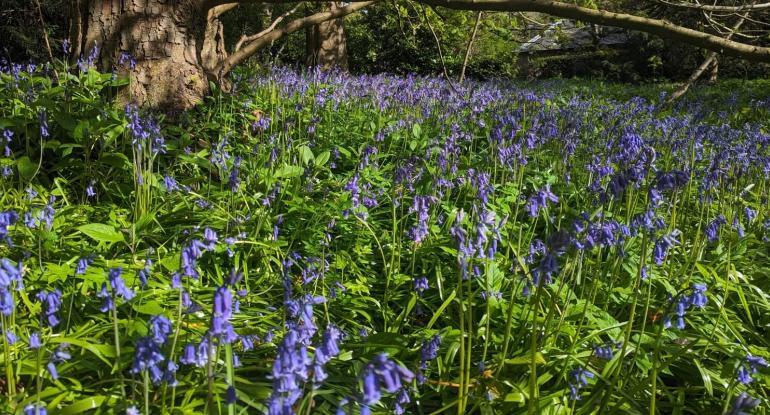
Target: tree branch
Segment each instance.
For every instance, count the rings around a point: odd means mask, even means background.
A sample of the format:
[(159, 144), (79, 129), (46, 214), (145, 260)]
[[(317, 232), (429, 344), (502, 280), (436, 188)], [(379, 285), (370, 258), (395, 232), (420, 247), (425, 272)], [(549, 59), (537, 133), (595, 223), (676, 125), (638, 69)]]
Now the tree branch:
[[(731, 55), (752, 61), (770, 62), (770, 47), (762, 47), (730, 40), (700, 31), (677, 25), (665, 20), (648, 18), (634, 15), (587, 8), (573, 4), (549, 0), (417, 0), (422, 4), (460, 10), (515, 12), (538, 12), (558, 17), (578, 20), (590, 23), (617, 27), (649, 33), (723, 54)], [(229, 0), (200, 0), (203, 7), (210, 8), (221, 4), (233, 2)], [(271, 3), (291, 3), (295, 0), (239, 0), (240, 3), (254, 2)], [(359, 0), (353, 0), (350, 7), (354, 7)], [(752, 6), (756, 7), (764, 4)]]
[(246, 44), (239, 50), (231, 55), (219, 65), (215, 70), (218, 77), (223, 77), (229, 73), (233, 67), (243, 62), (264, 47), (286, 35), (308, 27), (316, 25), (322, 22), (346, 16), (360, 10), (376, 2), (376, 0), (353, 3), (347, 6), (333, 10), (313, 14), (313, 15), (291, 21), (286, 26), (274, 29), (253, 41)]
[[(686, 94), (689, 89), (705, 72), (709, 68), (718, 64), (718, 54), (715, 52), (710, 52), (706, 59), (704, 61), (691, 75), (687, 80), (670, 95), (666, 101), (669, 104), (678, 99), (685, 94)], [(728, 41), (733, 35), (737, 33), (746, 20), (748, 13), (747, 11), (732, 27), (726, 37)]]
[(473, 30), (469, 39), (468, 44), (466, 49), (462, 66), (459, 79), (459, 83), (461, 84), (464, 82), (466, 69), (469, 62), (469, 60), (473, 43), (477, 34), (483, 12), (479, 11), (477, 14)]
[(274, 20), (267, 28), (251, 36), (243, 35), (240, 40), (236, 44), (234, 50), (236, 52), (240, 50), (244, 43), (252, 42), (265, 35), (275, 29), (278, 24), (287, 17), (292, 14), (300, 7), (301, 3), (300, 3)]
[(539, 12), (559, 17), (573, 19), (596, 24), (619, 27), (658, 35), (662, 37), (687, 43), (722, 54), (732, 55), (752, 61), (770, 62), (770, 47), (762, 47), (734, 41), (692, 29), (676, 25), (668, 21), (648, 18), (627, 14), (591, 9), (557, 1), (545, 0), (419, 0), (426, 3), (461, 10), (482, 10), (512, 12), (526, 11)]
[(749, 4), (737, 6), (710, 5), (706, 5), (694, 3), (662, 0), (658, 0), (658, 2), (667, 5), (677, 7), (700, 10), (716, 12), (733, 12), (754, 11), (770, 9), (770, 3), (753, 4)]

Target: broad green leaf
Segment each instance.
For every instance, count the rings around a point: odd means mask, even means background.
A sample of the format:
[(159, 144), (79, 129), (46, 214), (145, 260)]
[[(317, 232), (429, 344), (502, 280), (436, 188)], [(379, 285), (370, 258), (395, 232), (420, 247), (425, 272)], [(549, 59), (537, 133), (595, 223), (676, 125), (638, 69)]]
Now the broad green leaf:
[(80, 226), (76, 229), (98, 242), (107, 242), (111, 243), (124, 241), (124, 237), (122, 233), (117, 230), (113, 227), (102, 223), (93, 223)]
[(276, 171), (274, 176), (277, 178), (288, 178), (297, 177), (303, 175), (304, 170), (301, 166), (284, 165)]
[(26, 181), (32, 179), (36, 172), (38, 168), (37, 164), (32, 162), (29, 157), (25, 156), (21, 156), (16, 162), (18, 171), (21, 178)]

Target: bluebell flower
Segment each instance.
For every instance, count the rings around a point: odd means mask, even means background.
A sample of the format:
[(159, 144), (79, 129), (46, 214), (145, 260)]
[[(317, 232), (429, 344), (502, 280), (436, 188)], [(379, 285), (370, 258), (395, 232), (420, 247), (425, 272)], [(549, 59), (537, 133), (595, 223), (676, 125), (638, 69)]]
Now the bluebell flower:
[(95, 182), (93, 180), (86, 188), (85, 190), (87, 198), (91, 198), (96, 196), (96, 193), (94, 187)]
[(112, 310), (114, 306), (114, 301), (112, 297), (107, 288), (107, 283), (102, 283), (101, 290), (97, 293), (97, 297), (103, 299), (103, 303), (99, 310), (102, 312), (106, 312)]
[(48, 123), (47, 114), (45, 108), (42, 108), (38, 115), (39, 120), (40, 134), (41, 138), (46, 138), (50, 135)]
[[(674, 307), (674, 312), (676, 319), (676, 325), (677, 329), (682, 330), (686, 327), (684, 318), (688, 309), (692, 307), (703, 308), (707, 303), (707, 298), (705, 294), (707, 289), (706, 284), (693, 284), (691, 288), (692, 292), (688, 295), (680, 295)], [(672, 316), (666, 316), (664, 319), (664, 328), (668, 329), (671, 325), (671, 320)]]
[(45, 405), (41, 404), (30, 404), (24, 407), (24, 415), (47, 415), (47, 408)]
[(569, 384), (570, 386), (570, 395), (571, 399), (576, 400), (580, 400), (581, 398), (579, 393), (582, 388), (588, 385), (588, 380), (596, 376), (591, 372), (580, 367), (570, 372), (570, 376), (571, 380)]
[(750, 225), (752, 221), (753, 222), (757, 215), (757, 212), (749, 207), (745, 207), (744, 212), (747, 221)]
[(412, 241), (417, 244), (421, 243), (429, 234), (428, 220), (429, 218), (429, 207), (434, 198), (430, 196), (415, 196), (413, 200), (413, 204), (409, 211), (411, 213), (417, 213), (417, 222), (409, 231), (409, 236)]
[(0, 240), (5, 241), (8, 246), (11, 247), (13, 246), (12, 241), (8, 233), (8, 227), (14, 225), (18, 219), (18, 214), (12, 210), (0, 212)]
[(93, 257), (94, 256), (90, 255), (86, 257), (82, 257), (78, 260), (75, 271), (75, 275), (81, 275), (85, 274), (86, 271), (89, 266), (93, 261)]
[(24, 223), (27, 228), (31, 229), (35, 229), (37, 226), (37, 219), (32, 211), (28, 211), (24, 213), (23, 221)]
[(42, 347), (42, 343), (39, 332), (35, 332), (30, 335), (28, 342), (29, 348), (32, 350), (36, 350)]
[(667, 255), (669, 249), (674, 245), (679, 243), (675, 238), (681, 233), (677, 230), (674, 230), (673, 232), (667, 235), (661, 236), (655, 243), (653, 250), (653, 255), (654, 261), (656, 265), (662, 265)]
[(138, 410), (136, 406), (131, 406), (127, 408), (125, 415), (141, 415), (140, 411)]
[(12, 330), (8, 329), (3, 332), (7, 342), (9, 345), (13, 345), (17, 343), (18, 341), (18, 337)]
[(51, 356), (46, 366), (49, 373), (54, 381), (58, 380), (59, 375), (56, 366), (57, 363), (65, 362), (71, 359), (71, 355), (67, 351), (69, 344), (65, 343), (61, 343), (54, 351)]
[(122, 267), (118, 267), (110, 270), (108, 276), (109, 281), (112, 289), (116, 296), (122, 297), (125, 301), (129, 301), (134, 298), (135, 294), (133, 291), (126, 286), (124, 281), (122, 278)]
[(226, 392), (225, 402), (229, 405), (234, 404), (237, 402), (237, 398), (236, 391), (233, 385), (228, 385)]
[(415, 292), (416, 292), (419, 297), (422, 297), (424, 291), (430, 288), (429, 285), (428, 280), (425, 276), (421, 276), (413, 279), (413, 283)]
[(530, 197), (527, 205), (527, 209), (531, 217), (536, 217), (541, 209), (546, 208), (549, 201), (553, 203), (559, 203), (559, 198), (550, 190), (550, 184), (547, 184)]
[(170, 193), (174, 191), (180, 190), (179, 184), (177, 182), (173, 177), (166, 175), (165, 175), (163, 179), (163, 183), (166, 190)]
[(150, 332), (151, 332), (153, 341), (154, 341), (160, 345), (164, 345), (168, 338), (168, 337), (172, 331), (172, 325), (170, 321), (165, 316), (161, 315), (156, 315), (149, 318)]
[(420, 363), (419, 367), (423, 370), (427, 368), (427, 364), (438, 356), (439, 349), (442, 341), (441, 335), (434, 335), (427, 341), (423, 342), (420, 351)]
[(739, 382), (743, 384), (747, 384), (752, 383), (753, 379), (751, 375), (758, 373), (760, 369), (768, 368), (769, 364), (765, 359), (761, 357), (748, 354), (745, 360), (739, 367), (737, 373), (737, 378)]
[(138, 374), (144, 371), (148, 371), (154, 384), (160, 383), (163, 379), (163, 370), (160, 365), (165, 359), (160, 349), (160, 344), (154, 341), (150, 336), (138, 339), (135, 346), (135, 354), (131, 370), (131, 373)]
[(36, 298), (41, 304), (42, 302), (45, 319), (49, 326), (54, 327), (59, 324), (59, 320), (57, 314), (62, 304), (61, 302), (62, 294), (60, 290), (56, 289), (50, 292), (43, 291), (37, 292)]
[(759, 399), (753, 398), (745, 392), (741, 392), (740, 396), (737, 396), (730, 409), (725, 415), (749, 415), (753, 410), (759, 406), (761, 402)]
[(38, 215), (40, 221), (46, 224), (46, 229), (50, 230), (52, 228), (55, 215), (55, 209), (53, 208), (53, 204), (55, 201), (55, 196), (50, 196), (49, 200), (45, 207), (41, 209)]
[(216, 232), (210, 228), (206, 227), (204, 230), (204, 241), (203, 246), (208, 250), (214, 250), (218, 241), (218, 236)]
[(720, 214), (720, 215), (711, 222), (710, 222), (705, 231), (707, 237), (709, 242), (714, 242), (718, 240), (718, 232), (720, 227), (727, 223), (726, 217)]

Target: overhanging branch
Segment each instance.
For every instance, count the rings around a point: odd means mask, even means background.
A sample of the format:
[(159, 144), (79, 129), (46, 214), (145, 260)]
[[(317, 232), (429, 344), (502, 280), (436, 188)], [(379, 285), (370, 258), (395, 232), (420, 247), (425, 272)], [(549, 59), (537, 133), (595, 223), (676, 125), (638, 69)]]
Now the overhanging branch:
[(676, 7), (715, 12), (729, 12), (734, 13), (748, 11), (770, 10), (770, 3), (750, 4), (735, 6), (714, 5), (710, 5), (686, 2), (676, 1), (658, 0), (660, 3)]
[[(564, 18), (579, 20), (584, 22), (617, 27), (649, 33), (723, 54), (731, 55), (752, 61), (770, 62), (770, 47), (763, 47), (735, 41), (674, 24), (665, 20), (647, 18), (634, 15), (587, 8), (564, 2), (547, 0), (417, 0), (421, 3), (432, 6), (437, 6), (460, 10), (515, 12), (538, 12)], [(232, 0), (201, 0), (202, 7), (210, 7), (232, 2)], [(292, 3), (294, 0), (258, 0), (263, 3)], [(255, 0), (240, 0), (239, 3), (258, 2)], [(340, 11), (359, 5), (355, 2)]]
[(282, 27), (273, 29), (273, 30), (242, 46), (241, 49), (235, 52), (222, 62), (215, 70), (216, 74), (221, 78), (228, 74), (233, 67), (243, 62), (252, 56), (257, 52), (264, 47), (286, 35), (308, 27), (313, 26), (326, 21), (342, 17), (358, 11), (376, 2), (377, 1), (364, 1), (351, 4), (347, 6), (328, 11), (316, 13), (310, 16), (294, 20)]

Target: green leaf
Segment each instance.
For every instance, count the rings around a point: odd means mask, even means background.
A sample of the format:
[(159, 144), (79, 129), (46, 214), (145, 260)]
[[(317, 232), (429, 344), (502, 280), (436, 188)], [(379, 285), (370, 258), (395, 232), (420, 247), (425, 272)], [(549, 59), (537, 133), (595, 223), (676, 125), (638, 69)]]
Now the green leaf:
[(421, 136), (421, 127), (419, 123), (415, 123), (412, 127), (412, 134), (414, 138), (419, 139)]
[(105, 398), (104, 396), (94, 396), (81, 400), (70, 405), (55, 413), (60, 415), (79, 414), (94, 409), (98, 408), (104, 402)]
[(308, 165), (310, 162), (316, 160), (312, 151), (308, 146), (304, 145), (303, 145), (299, 147), (299, 150), (302, 162), (304, 165)]
[(303, 175), (304, 170), (301, 166), (284, 165), (276, 171), (274, 176), (277, 178), (288, 178), (297, 177)]
[(165, 310), (159, 302), (152, 300), (154, 301), (149, 301), (145, 303), (133, 305), (133, 309), (139, 313), (143, 314), (152, 315), (156, 315), (163, 314)]
[(17, 168), (20, 175), (22, 179), (27, 180), (31, 180), (34, 176), (37, 170), (37, 164), (33, 163), (28, 156), (21, 156), (17, 161)]
[(105, 224), (97, 223), (90, 223), (92, 224), (82, 225), (76, 229), (98, 242), (109, 242), (111, 243), (124, 241), (124, 237), (122, 233), (117, 230), (113, 227)]
[[(529, 355), (526, 355), (504, 360), (506, 364), (517, 365), (529, 365), (532, 361), (532, 357)], [(535, 363), (539, 365), (547, 363), (543, 356), (540, 352), (536, 352), (535, 357)]]
[(324, 151), (315, 158), (315, 164), (318, 166), (322, 166), (326, 164), (330, 157), (330, 152), (328, 151)]
[(525, 395), (519, 392), (511, 392), (513, 393), (508, 393), (504, 398), (505, 403), (506, 402), (514, 402), (521, 403), (525, 402)]

